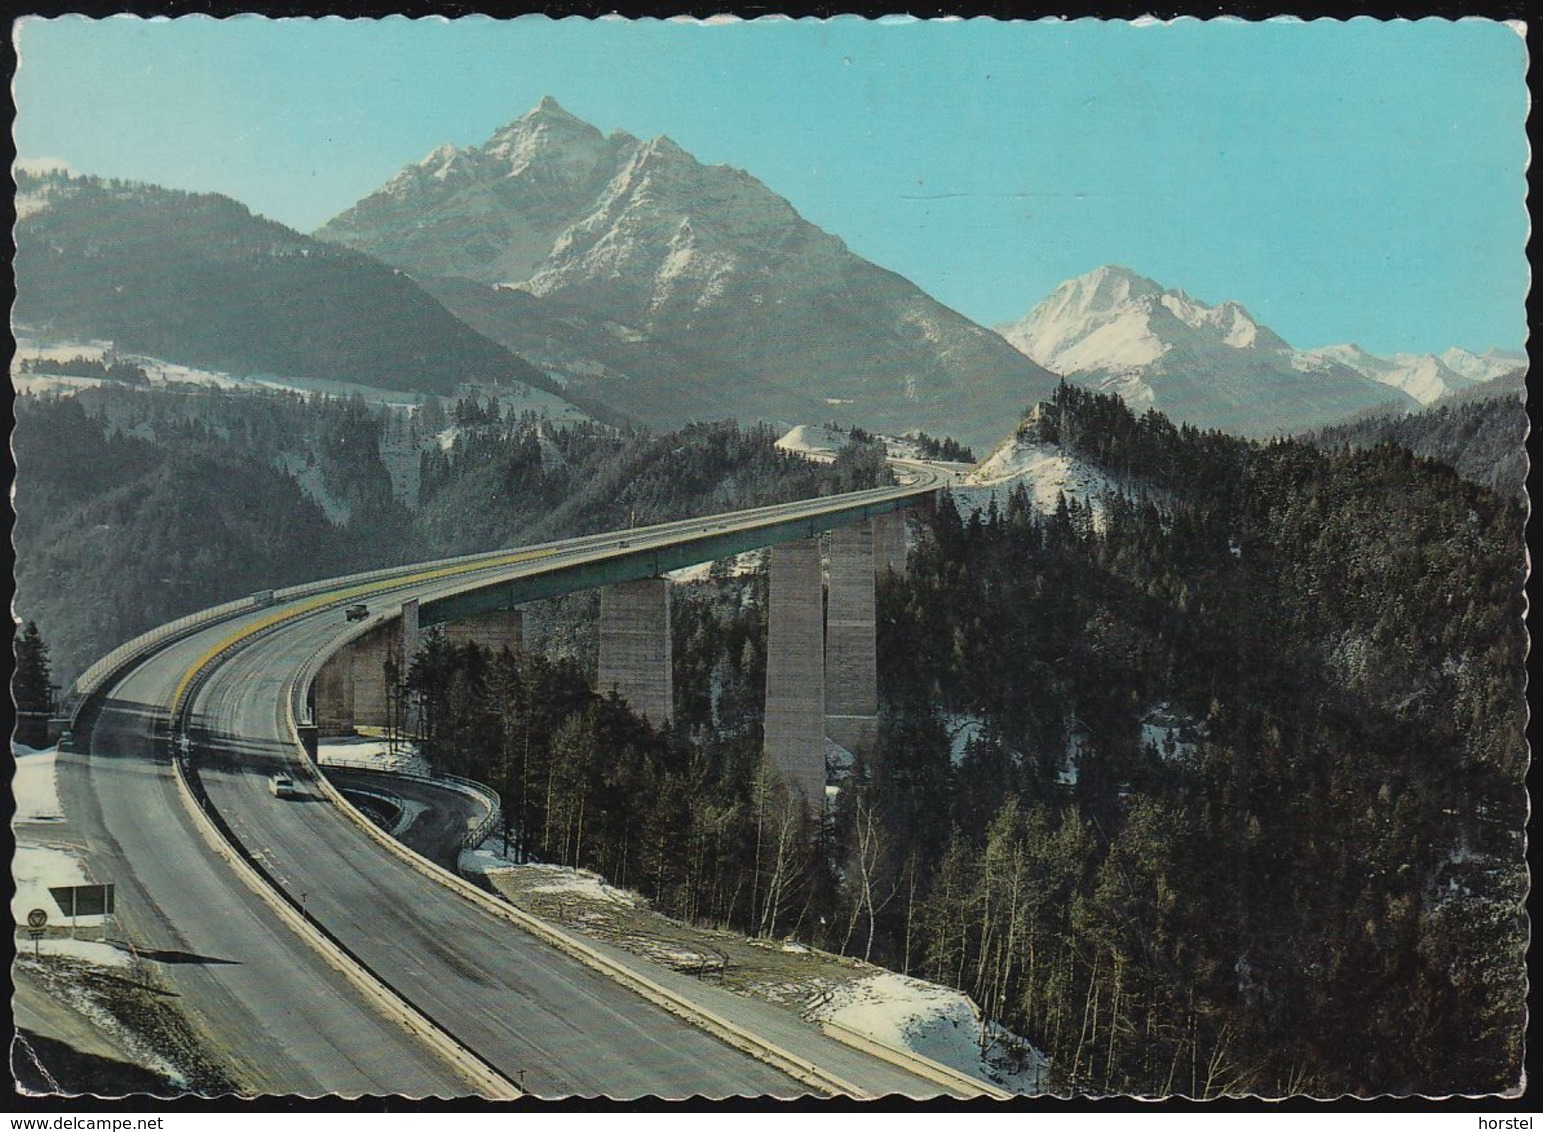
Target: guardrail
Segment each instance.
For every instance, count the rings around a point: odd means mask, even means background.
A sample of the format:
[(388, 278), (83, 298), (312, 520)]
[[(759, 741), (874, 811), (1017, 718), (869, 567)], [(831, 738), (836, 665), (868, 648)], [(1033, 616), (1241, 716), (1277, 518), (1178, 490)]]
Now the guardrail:
[(498, 792), (486, 784), (448, 773), (426, 775), (408, 771), (390, 770), (362, 764), (354, 764), (330, 759), (326, 766), (349, 770), (358, 770), (410, 781), (426, 783), (473, 796), (483, 805), (485, 812), (482, 819), (469, 827), (462, 839), (463, 848), (477, 848), (498, 825), (502, 817), (502, 800)]
[(415, 573), (444, 566), (500, 557), (511, 552), (500, 550), (383, 568), (315, 581), (249, 595), (175, 619), (123, 643), (92, 664), (75, 679), (61, 701), (59, 716), (74, 721), (85, 701), (126, 666), (147, 656), (162, 645), (185, 636), (195, 630), (246, 612), (329, 591), (388, 579), (402, 574)]
[(488, 785), (455, 775), (443, 774), (434, 780), (441, 782), (449, 781), (480, 797), (488, 807), (487, 814), (483, 821), (470, 828), (463, 841), (463, 847), (473, 849), (480, 845), (497, 826), (502, 818), (502, 800), (500, 795)]
[(160, 645), (179, 638), (198, 628), (258, 607), (255, 597), (250, 596), (187, 615), (166, 623), (119, 646), (92, 664), (77, 677), (61, 701), (59, 715), (70, 720), (72, 725), (85, 701), (115, 674), (127, 665), (155, 651)]

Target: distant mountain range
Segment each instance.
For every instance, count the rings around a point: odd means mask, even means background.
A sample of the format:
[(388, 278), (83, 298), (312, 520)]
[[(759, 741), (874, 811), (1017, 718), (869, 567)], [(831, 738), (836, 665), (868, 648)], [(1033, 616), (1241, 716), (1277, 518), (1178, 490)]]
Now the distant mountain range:
[(1006, 339), (1029, 357), (1079, 383), (1119, 393), (1133, 408), (1155, 407), (1176, 420), (1251, 435), (1298, 432), (1370, 412), (1407, 412), (1526, 364), (1524, 357), (1492, 351), (1482, 357), (1454, 349), (1441, 356), (1380, 358), (1351, 345), (1299, 351), (1233, 300), (1212, 307), (1125, 268), (1109, 265), (1065, 282), (1021, 320), (1000, 329)]
[(64, 174), (18, 172), (15, 324), (40, 339), (110, 340), (119, 351), (243, 375), (316, 378), (379, 388), (451, 394), (466, 385), (521, 384), (565, 399), (597, 419), (674, 427), (691, 420), (735, 418), (787, 425), (835, 421), (893, 435), (921, 429), (988, 452), (1064, 376), (1200, 426), (1256, 435), (1303, 431), (1373, 412), (1406, 412), (1486, 383), (1525, 364), (1523, 356), (1494, 352), (1380, 358), (1351, 345), (1298, 351), (1233, 301), (1212, 307), (1124, 268), (1108, 266), (1064, 283), (1021, 320), (994, 333), (938, 303), (906, 280), (861, 258), (743, 170), (702, 164), (668, 139), (602, 133), (548, 99), (477, 147), (440, 147), (308, 236), (257, 216), (231, 199)]
[(1526, 354), (1492, 349), (1480, 355), (1455, 347), (1438, 354), (1417, 355), (1401, 353), (1386, 357), (1372, 354), (1353, 343), (1305, 351), (1306, 356), (1340, 363), (1375, 381), (1401, 390), (1425, 406), (1486, 385), (1497, 378), (1527, 368)]
[[(1057, 379), (989, 331), (938, 303), (908, 281), (853, 254), (842, 241), (805, 221), (788, 202), (741, 169), (703, 165), (666, 137), (642, 141), (620, 132), (607, 136), (548, 100), (497, 132), (481, 147), (438, 149), (317, 230), (317, 238), (354, 247), (423, 279), (451, 276), (524, 294), (501, 302), (463, 286), (436, 289), (449, 308), (517, 352), (551, 358), (567, 387), (644, 420), (671, 423), (684, 411), (797, 423), (837, 418), (892, 433), (921, 428), (985, 447), (1001, 437), (1027, 406), (1046, 395)], [(546, 334), (543, 319), (580, 327), (598, 356), (587, 357), (570, 333)], [(545, 310), (530, 299), (562, 304)]]

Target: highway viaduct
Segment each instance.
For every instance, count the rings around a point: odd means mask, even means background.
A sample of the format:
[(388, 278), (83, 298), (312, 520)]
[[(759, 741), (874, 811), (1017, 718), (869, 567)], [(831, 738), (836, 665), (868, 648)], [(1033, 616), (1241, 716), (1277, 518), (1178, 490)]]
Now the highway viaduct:
[[(784, 782), (817, 808), (825, 803), (826, 738), (855, 753), (871, 754), (876, 734), (877, 696), (875, 581), (884, 568), (903, 570), (905, 557), (904, 510), (925, 504), (936, 490), (931, 471), (910, 471), (917, 481), (900, 489), (833, 497), (819, 511), (771, 507), (598, 536), (583, 559), (548, 564), (540, 560), (518, 575), (469, 585), (436, 598), (409, 600), (380, 613), (342, 642), (317, 672), (310, 701), (313, 722), (322, 737), (391, 726), (394, 699), (390, 673), (405, 674), (426, 630), (438, 626), (453, 643), (472, 641), (491, 649), (522, 647), (521, 605), (540, 599), (601, 588), (598, 683), (601, 692), (615, 691), (658, 726), (672, 719), (671, 642), (668, 571), (771, 547), (765, 726), (765, 753)], [(827, 600), (827, 568), (820, 537), (830, 533)]]

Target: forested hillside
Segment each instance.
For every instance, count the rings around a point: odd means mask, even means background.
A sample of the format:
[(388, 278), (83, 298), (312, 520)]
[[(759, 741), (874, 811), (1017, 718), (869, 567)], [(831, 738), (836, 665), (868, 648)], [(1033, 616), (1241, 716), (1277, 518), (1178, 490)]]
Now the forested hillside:
[(12, 445), (20, 474), (15, 485), (16, 610), (38, 624), (51, 646), (55, 677), (67, 683), (76, 673), (118, 643), (177, 616), (254, 591), (345, 571), (362, 562), (357, 545), (302, 493), (296, 481), (251, 452), (215, 439), (198, 426), (164, 429), (154, 441), (125, 435), (70, 399), (35, 400), (18, 399)]
[(907, 577), (888, 575), (879, 592), (882, 720), (876, 754), (853, 764), (826, 828), (786, 804), (760, 755), (765, 580), (718, 573), (676, 598), (677, 728), (661, 735), (594, 691), (572, 666), (432, 644), (409, 681), (428, 709), (430, 757), (495, 783), (514, 804), (523, 848), (543, 859), (591, 867), (644, 892), (668, 912), (763, 934), (797, 937), (967, 990), (987, 1013), (1047, 1052), (1056, 1091), (1168, 1095), (1488, 1092), (1518, 1083), (1525, 1011), (1522, 506), (1392, 445), (1330, 453), (1294, 440), (1260, 445), (1134, 415), (1117, 399), (1065, 386), (1022, 425), (1041, 441), (1066, 445), (1130, 486), (1099, 522), (1073, 504), (1043, 518), (1018, 488), (1002, 508), (964, 518), (946, 501), (922, 526)]
[(775, 449), (776, 432), (763, 425), (695, 424), (662, 434), (579, 425), (553, 428), (523, 416), (502, 418), (475, 404), (461, 403), (454, 411), (457, 433), (448, 447), (427, 449), (421, 458), (418, 528), (432, 546), (452, 552), (499, 544), (517, 536), (526, 541), (606, 530), (874, 486), (889, 479), (881, 444), (851, 446), (831, 467), (815, 464)]
[(119, 350), (240, 374), (265, 373), (359, 383), (380, 388), (449, 392), (464, 382), (519, 382), (551, 391), (557, 388), (543, 373), (457, 320), (407, 276), (355, 252), (317, 241), (257, 216), (230, 198), (92, 178), (18, 173), (15, 324), (48, 337), (110, 340)]
[(1369, 418), (1318, 431), (1309, 438), (1324, 449), (1345, 446), (1365, 449), (1385, 440), (1395, 442), (1418, 454), (1453, 466), (1459, 473), (1504, 495), (1520, 496), (1524, 490), (1528, 466), (1525, 448), (1528, 422), (1525, 400), (1524, 374), (1518, 373), (1468, 391), (1422, 412), (1406, 416)]
[[(1016, 495), (1003, 511), (965, 521), (945, 506), (929, 525), (908, 577), (883, 589), (880, 655), (889, 728), (866, 787), (844, 795), (850, 823), (874, 823), (882, 893), (907, 893), (917, 867), (931, 879), (917, 907), (892, 900), (878, 916), (878, 957), (958, 985), (1049, 1053), (1061, 1086), (1098, 1092), (1441, 1093), (1505, 1088), (1519, 1081), (1524, 994), (1524, 660), (1522, 506), (1392, 445), (1330, 453), (1294, 441), (1258, 446), (1133, 415), (1118, 400), (1065, 387), (1025, 426), (1153, 489), (1110, 501), (1103, 527), (1069, 506), (1044, 522)], [(941, 735), (947, 712), (984, 721), (956, 768)]]

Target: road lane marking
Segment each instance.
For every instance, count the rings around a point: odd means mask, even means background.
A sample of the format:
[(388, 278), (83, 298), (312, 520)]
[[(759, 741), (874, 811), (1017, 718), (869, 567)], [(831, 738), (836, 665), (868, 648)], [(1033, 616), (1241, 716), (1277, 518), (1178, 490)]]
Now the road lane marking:
[(228, 650), (276, 625), (295, 619), (326, 606), (346, 600), (478, 571), (503, 568), (556, 555), (556, 550), (521, 550), (506, 557), (459, 564), (357, 585), (343, 590), (331, 590), (294, 605), (289, 605), (223, 638), (210, 647), (186, 670), (172, 696), (169, 714), (174, 721), (180, 713), (189, 688), (207, 666)]

